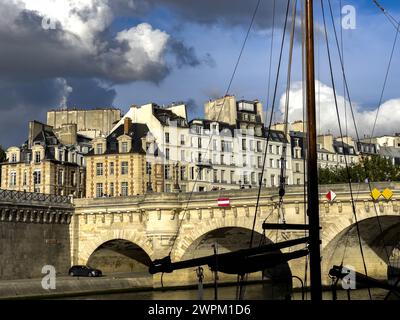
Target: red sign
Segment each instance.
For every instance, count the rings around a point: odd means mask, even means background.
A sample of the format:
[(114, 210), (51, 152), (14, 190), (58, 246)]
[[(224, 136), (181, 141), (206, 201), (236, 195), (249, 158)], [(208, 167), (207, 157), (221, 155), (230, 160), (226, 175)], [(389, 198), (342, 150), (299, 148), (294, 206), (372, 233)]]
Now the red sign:
[(218, 198), (218, 206), (221, 207), (226, 207), (230, 206), (230, 199), (228, 198)]
[(326, 198), (329, 199), (327, 200), (331, 202), (335, 200), (336, 196), (336, 195), (333, 191), (329, 191), (326, 195)]

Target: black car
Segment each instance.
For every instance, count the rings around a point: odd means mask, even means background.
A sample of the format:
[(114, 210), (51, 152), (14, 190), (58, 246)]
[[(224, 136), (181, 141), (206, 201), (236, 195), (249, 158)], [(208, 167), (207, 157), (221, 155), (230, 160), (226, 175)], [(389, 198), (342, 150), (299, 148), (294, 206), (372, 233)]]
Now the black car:
[(69, 270), (69, 275), (71, 276), (75, 276), (94, 277), (98, 277), (102, 276), (102, 274), (101, 270), (95, 269), (87, 266), (79, 265), (75, 265), (77, 266), (72, 266)]

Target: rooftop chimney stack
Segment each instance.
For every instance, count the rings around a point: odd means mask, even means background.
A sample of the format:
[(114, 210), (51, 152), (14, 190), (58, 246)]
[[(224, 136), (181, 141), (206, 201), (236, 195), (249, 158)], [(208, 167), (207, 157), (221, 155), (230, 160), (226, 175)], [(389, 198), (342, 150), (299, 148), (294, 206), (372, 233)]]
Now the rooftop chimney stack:
[(124, 120), (124, 134), (127, 135), (129, 134), (129, 128), (131, 127), (132, 121), (129, 117), (126, 117)]

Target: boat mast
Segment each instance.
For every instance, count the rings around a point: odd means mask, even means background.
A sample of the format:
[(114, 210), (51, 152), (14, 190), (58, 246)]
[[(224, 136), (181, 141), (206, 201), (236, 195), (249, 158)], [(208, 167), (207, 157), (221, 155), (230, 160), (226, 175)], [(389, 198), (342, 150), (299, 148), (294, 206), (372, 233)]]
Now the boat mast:
[(313, 0), (305, 0), (305, 20), (306, 28), (305, 32), (306, 42), (306, 97), (308, 142), (307, 157), (308, 200), (309, 235), (310, 239), (309, 245), (310, 257), (310, 267), (311, 297), (312, 300), (322, 300), (321, 269), (320, 244), (319, 202), (318, 179), (317, 150), (316, 122), (315, 91), (314, 50), (314, 38), (313, 7)]

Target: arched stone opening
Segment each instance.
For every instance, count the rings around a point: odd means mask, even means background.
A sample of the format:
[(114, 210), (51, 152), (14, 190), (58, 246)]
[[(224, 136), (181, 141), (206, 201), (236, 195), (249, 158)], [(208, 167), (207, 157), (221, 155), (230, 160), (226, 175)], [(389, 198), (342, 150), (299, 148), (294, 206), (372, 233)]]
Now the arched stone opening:
[(147, 253), (138, 245), (130, 241), (122, 239), (116, 239), (105, 242), (96, 248), (89, 258), (87, 264), (91, 267), (102, 270), (103, 274), (128, 273), (133, 273), (137, 274), (148, 275), (148, 268), (151, 264), (151, 260)]
[[(187, 248), (184, 253), (181, 260), (186, 260), (211, 255), (214, 253), (214, 244), (218, 249), (218, 253), (224, 253), (249, 248), (251, 234), (251, 230), (241, 227), (221, 227), (209, 231), (195, 239)], [(263, 280), (263, 284), (259, 286), (260, 293), (258, 296), (262, 299), (283, 299), (292, 293), (292, 275), (288, 262), (283, 264), (254, 273), (248, 275), (248, 280)], [(253, 246), (257, 246), (261, 243), (266, 245), (273, 242), (258, 232), (254, 232)], [(228, 282), (237, 283), (237, 275), (226, 274), (219, 272), (218, 277), (220, 282)], [(204, 272), (204, 282), (213, 282), (214, 276), (207, 266), (203, 266)], [(186, 276), (189, 282), (193, 283), (197, 282), (195, 270), (186, 270)], [(232, 299), (234, 299), (235, 290), (232, 290)], [(185, 273), (180, 272), (181, 276)], [(278, 250), (276, 252), (282, 252)]]
[[(365, 259), (368, 275), (378, 279), (386, 280), (388, 276), (389, 270), (388, 270), (390, 258), (396, 247), (400, 241), (400, 216), (394, 216), (386, 215), (384, 216), (379, 216), (379, 223), (377, 217), (372, 217), (359, 221), (358, 225), (359, 227), (361, 242)], [(349, 266), (353, 268), (358, 272), (365, 274), (360, 248), (356, 224), (353, 223), (337, 234), (325, 247), (322, 253), (323, 263), (323, 280), (327, 285), (329, 281), (328, 273), (330, 268), (334, 265), (339, 265), (343, 263), (344, 266)]]

